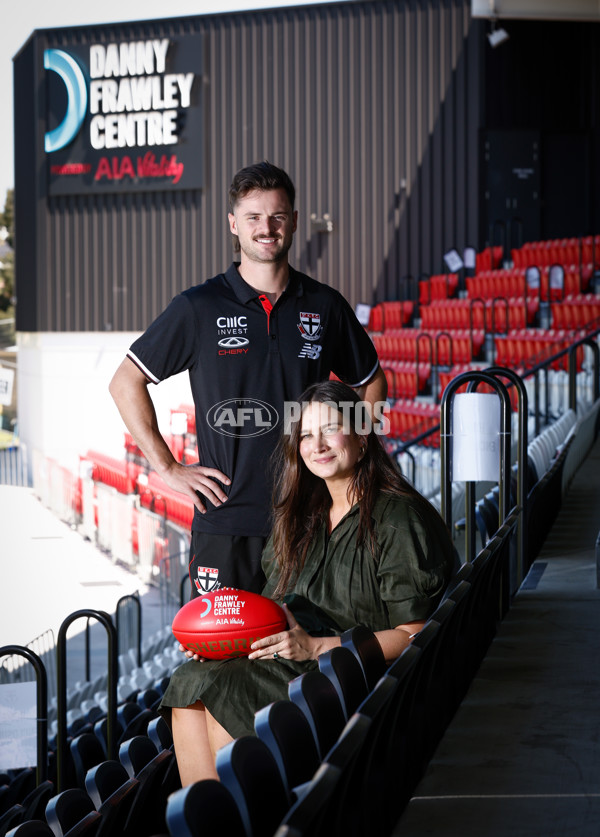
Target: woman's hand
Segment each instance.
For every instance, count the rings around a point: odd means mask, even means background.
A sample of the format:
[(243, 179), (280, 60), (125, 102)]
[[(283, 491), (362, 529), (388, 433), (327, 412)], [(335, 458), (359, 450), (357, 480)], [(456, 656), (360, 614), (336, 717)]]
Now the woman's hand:
[(319, 643), (317, 639), (312, 637), (300, 626), (287, 606), (284, 603), (283, 607), (285, 611), (289, 629), (256, 641), (251, 646), (252, 652), (248, 655), (250, 659), (264, 659), (273, 658), (276, 653), (281, 658), (300, 661), (316, 659), (317, 655), (316, 649)]
[(193, 652), (187, 649), (180, 642), (179, 647), (179, 651), (183, 653), (190, 659), (197, 661), (203, 661), (207, 658), (202, 657), (196, 653)]

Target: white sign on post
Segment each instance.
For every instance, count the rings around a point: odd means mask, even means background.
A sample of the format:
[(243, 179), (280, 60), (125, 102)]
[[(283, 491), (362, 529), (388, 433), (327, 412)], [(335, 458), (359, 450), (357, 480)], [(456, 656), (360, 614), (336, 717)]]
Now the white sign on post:
[(459, 271), (463, 266), (463, 261), (456, 249), (453, 249), (444, 254), (443, 258), (450, 272), (454, 273)]
[(371, 306), (367, 304), (363, 303), (359, 303), (356, 305), (355, 312), (356, 316), (361, 325), (368, 327), (369, 322), (370, 318)]
[(500, 399), (496, 394), (480, 393), (459, 393), (453, 398), (452, 481), (499, 481)]
[(0, 770), (17, 769), (36, 765), (37, 759), (37, 709), (36, 682), (26, 682), (0, 685)]
[(1, 366), (0, 367), (0, 406), (11, 406), (13, 393), (14, 375), (14, 370)]

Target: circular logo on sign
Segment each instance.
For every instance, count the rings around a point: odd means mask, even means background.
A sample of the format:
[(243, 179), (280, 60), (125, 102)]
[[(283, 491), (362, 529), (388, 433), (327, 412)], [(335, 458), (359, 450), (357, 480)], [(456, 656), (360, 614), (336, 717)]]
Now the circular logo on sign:
[(206, 415), (207, 422), (212, 429), (223, 435), (241, 438), (254, 437), (268, 433), (278, 424), (279, 416), (275, 408), (266, 402), (249, 398), (234, 398), (219, 402), (209, 409)]
[(240, 347), (245, 346), (249, 344), (249, 340), (245, 337), (229, 336), (231, 337), (224, 338), (218, 341), (218, 345), (225, 348)]
[(85, 116), (87, 105), (87, 90), (85, 76), (77, 61), (69, 54), (59, 49), (47, 49), (44, 53), (44, 68), (58, 74), (62, 80), (66, 88), (68, 103), (66, 112), (62, 121), (56, 128), (45, 134), (45, 151), (49, 153), (59, 150), (70, 143), (79, 131)]

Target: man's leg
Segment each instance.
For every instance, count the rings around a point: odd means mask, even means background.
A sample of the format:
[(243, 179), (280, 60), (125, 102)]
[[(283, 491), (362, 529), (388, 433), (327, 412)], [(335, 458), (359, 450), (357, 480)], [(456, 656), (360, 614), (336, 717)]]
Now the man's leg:
[(229, 587), (259, 593), (263, 590), (265, 579), (261, 566), (261, 558), (266, 538), (255, 536), (240, 536), (220, 535), (192, 532), (189, 571), (193, 598), (223, 587)]

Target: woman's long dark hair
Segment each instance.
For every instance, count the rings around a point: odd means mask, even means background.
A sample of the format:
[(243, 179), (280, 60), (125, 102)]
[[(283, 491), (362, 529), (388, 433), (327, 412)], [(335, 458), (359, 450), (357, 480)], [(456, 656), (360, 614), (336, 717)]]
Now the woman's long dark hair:
[[(285, 593), (304, 565), (308, 548), (319, 526), (326, 520), (331, 504), (331, 498), (324, 480), (311, 473), (305, 465), (299, 452), (301, 421), (301, 414), (284, 431), (274, 454), (273, 539), (274, 552), (280, 571), (275, 597), (280, 597)], [(385, 450), (373, 426), (363, 436), (366, 447), (364, 455), (357, 462), (349, 493), (351, 503), (360, 500), (358, 546), (366, 544), (374, 557), (378, 554), (372, 514), (375, 502), (380, 492), (424, 499), (402, 475)], [(350, 401), (355, 408), (350, 410), (360, 417), (360, 399), (355, 391), (339, 381), (328, 381), (308, 387), (299, 399), (302, 410), (311, 402), (331, 403), (341, 414)]]

